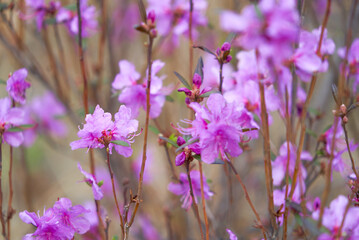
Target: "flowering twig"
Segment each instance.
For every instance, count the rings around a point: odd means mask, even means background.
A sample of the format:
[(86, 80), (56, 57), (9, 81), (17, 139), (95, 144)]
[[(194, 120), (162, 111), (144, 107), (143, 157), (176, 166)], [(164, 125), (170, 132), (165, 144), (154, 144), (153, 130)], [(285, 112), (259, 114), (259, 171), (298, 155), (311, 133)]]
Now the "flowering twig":
[(152, 51), (154, 38), (156, 37), (156, 31), (154, 23), (155, 19), (154, 11), (149, 13), (148, 19), (147, 20), (143, 8), (144, 8), (142, 0), (138, 0), (139, 6), (142, 17), (143, 23), (139, 26), (138, 30), (147, 33), (148, 37), (147, 62), (148, 69), (148, 73), (146, 91), (146, 119), (145, 123), (144, 136), (143, 153), (140, 173), (139, 178), (137, 194), (136, 199), (136, 204), (131, 217), (130, 222), (125, 223), (125, 240), (128, 236), (129, 230), (133, 223), (138, 210), (142, 195), (142, 190), (143, 178), (147, 156), (147, 150), (148, 132), (150, 108), (151, 107), (150, 102), (151, 76), (152, 78)]
[(6, 229), (5, 225), (4, 216), (2, 211), (3, 205), (3, 200), (2, 183), (2, 137), (1, 135), (0, 142), (0, 218), (2, 229), (2, 234), (5, 239), (6, 239)]

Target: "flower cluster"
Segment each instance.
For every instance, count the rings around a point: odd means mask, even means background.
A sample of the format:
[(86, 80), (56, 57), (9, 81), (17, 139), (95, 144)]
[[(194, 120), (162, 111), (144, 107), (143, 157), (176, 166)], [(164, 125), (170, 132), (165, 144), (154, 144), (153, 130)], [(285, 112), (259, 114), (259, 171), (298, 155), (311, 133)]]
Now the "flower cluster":
[(66, 110), (62, 103), (55, 97), (53, 93), (48, 91), (44, 95), (35, 97), (31, 102), (31, 103), (25, 106), (25, 120), (27, 124), (31, 124), (33, 126), (22, 133), (25, 135), (24, 142), (24, 146), (31, 146), (34, 142), (38, 134), (47, 134), (51, 136), (64, 137), (67, 133), (67, 128), (64, 122), (59, 119), (66, 114)]
[(25, 235), (23, 239), (27, 240), (36, 239), (40, 240), (44, 239), (69, 240), (73, 239), (75, 233), (82, 234), (86, 233), (90, 228), (90, 224), (88, 220), (86, 215), (89, 211), (82, 206), (78, 205), (73, 206), (70, 200), (66, 198), (61, 198), (57, 201), (56, 201), (53, 207), (48, 209), (44, 209), (43, 217), (33, 212), (24, 211), (19, 213), (21, 220), (28, 224), (33, 224), (36, 228), (35, 232), (30, 234)]
[(19, 126), (23, 124), (24, 124), (24, 117), (25, 113), (22, 109), (10, 106), (12, 105), (10, 98), (3, 98), (1, 99), (0, 100), (0, 144), (4, 141), (8, 144), (14, 147), (16, 147), (20, 146), (24, 139), (23, 133), (20, 131), (12, 131), (13, 127)]
[(7, 86), (6, 89), (13, 100), (21, 104), (25, 104), (26, 100), (25, 93), (27, 88), (28, 89), (31, 85), (31, 84), (25, 80), (28, 74), (27, 69), (26, 71), (25, 67), (14, 72), (9, 78), (7, 82)]
[[(148, 76), (147, 75), (142, 84), (138, 84), (137, 81), (141, 78), (140, 74), (136, 72), (135, 67), (132, 63), (125, 60), (119, 62), (120, 73), (116, 75), (111, 87), (115, 90), (122, 90), (118, 98), (119, 102), (123, 103), (131, 109), (133, 118), (138, 116), (140, 107), (146, 110), (146, 92), (147, 80)], [(158, 77), (157, 74), (164, 66), (164, 63), (159, 60), (157, 60), (152, 63), (150, 98), (150, 103), (151, 107), (150, 112), (150, 118), (157, 118), (160, 114), (166, 100), (166, 96), (169, 95), (173, 88), (171, 86), (167, 87), (163, 87), (162, 83), (165, 76)]]
[(180, 128), (181, 133), (185, 135), (191, 135), (193, 139), (199, 139), (199, 144), (201, 153), (201, 157), (203, 161), (209, 164), (215, 162), (218, 157), (223, 160), (228, 160), (227, 154), (232, 157), (238, 157), (243, 151), (239, 144), (246, 141), (251, 138), (256, 138), (258, 135), (258, 126), (254, 121), (252, 116), (244, 107), (233, 104), (227, 102), (222, 95), (217, 93), (215, 94), (211, 94), (207, 101), (207, 107), (202, 106), (198, 103), (194, 102), (189, 105), (196, 112), (196, 118), (192, 121), (186, 121), (193, 126), (189, 128)]
[[(112, 146), (120, 154), (126, 157), (132, 156), (132, 149), (130, 145), (133, 141), (134, 134), (138, 128), (138, 121), (131, 118), (131, 109), (130, 109), (123, 105), (119, 109), (119, 110), (115, 115), (115, 121), (112, 121), (112, 117), (111, 113), (106, 112), (98, 105), (97, 105), (93, 114), (87, 114), (85, 119), (86, 121), (82, 129), (79, 130), (78, 135), (81, 139), (73, 142), (70, 145), (73, 150), (80, 148), (109, 148), (109, 152), (112, 153)], [(123, 145), (115, 144), (111, 142), (116, 140), (128, 143)]]

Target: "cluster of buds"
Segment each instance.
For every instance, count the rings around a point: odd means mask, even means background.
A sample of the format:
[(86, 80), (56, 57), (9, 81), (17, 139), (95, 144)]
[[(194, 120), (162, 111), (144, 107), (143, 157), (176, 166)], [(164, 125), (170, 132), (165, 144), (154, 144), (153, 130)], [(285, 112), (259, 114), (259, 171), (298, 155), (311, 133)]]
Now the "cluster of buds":
[(147, 16), (147, 18), (146, 22), (142, 22), (140, 25), (136, 25), (135, 28), (137, 30), (144, 33), (148, 34), (151, 38), (155, 38), (157, 36), (157, 32), (156, 28), (155, 23), (156, 16), (154, 11), (150, 11)]
[(217, 48), (216, 52), (215, 53), (217, 59), (220, 64), (229, 63), (232, 59), (232, 57), (228, 54), (230, 54), (231, 46), (231, 44), (227, 42), (225, 42), (222, 46), (221, 48)]
[(203, 100), (203, 96), (200, 95), (202, 95), (210, 90), (211, 89), (205, 88), (201, 90), (200, 89), (202, 82), (202, 78), (199, 74), (195, 73), (192, 80), (193, 84), (192, 89), (189, 89), (185, 87), (184, 88), (180, 88), (179, 87), (178, 92), (184, 92), (186, 95), (187, 96), (185, 100), (187, 105), (191, 103), (192, 102), (202, 102)]
[(343, 103), (341, 106), (340, 104), (339, 110), (334, 110), (332, 111), (335, 116), (341, 117), (344, 124), (346, 124), (348, 121), (347, 112), (348, 114), (347, 108)]

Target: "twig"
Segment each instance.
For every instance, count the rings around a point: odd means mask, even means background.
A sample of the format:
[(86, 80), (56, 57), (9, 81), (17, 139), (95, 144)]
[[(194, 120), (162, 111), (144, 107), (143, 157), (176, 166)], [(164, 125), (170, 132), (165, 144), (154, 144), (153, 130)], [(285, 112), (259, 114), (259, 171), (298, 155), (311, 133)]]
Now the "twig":
[(192, 181), (191, 179), (189, 166), (190, 164), (187, 160), (186, 162), (186, 166), (187, 176), (190, 188), (190, 194), (192, 199), (192, 203), (194, 208), (194, 210), (199, 227), (201, 235), (201, 239), (204, 240), (204, 236), (201, 224), (201, 222), (198, 207), (198, 205), (197, 205), (193, 190)]
[(209, 227), (207, 215), (206, 210), (205, 198), (204, 194), (203, 181), (203, 176), (202, 163), (199, 159), (198, 163), (199, 162), (200, 177), (201, 191), (202, 204), (203, 208), (203, 213), (205, 222), (206, 234), (206, 240), (209, 240)]
[(355, 164), (350, 148), (348, 137), (348, 133), (346, 129), (346, 124), (342, 119), (342, 124), (341, 124), (344, 131), (346, 146), (347, 146), (348, 154), (349, 154), (352, 166), (352, 169), (356, 177), (356, 179), (359, 179), (359, 176), (356, 170)]
[(2, 137), (1, 135), (0, 142), (0, 218), (2, 229), (2, 234), (5, 239), (7, 239), (6, 234), (6, 230), (4, 217), (2, 209), (3, 209), (3, 200), (2, 183), (2, 141)]
[(108, 168), (110, 175), (112, 187), (113, 194), (117, 211), (119, 215), (120, 219), (120, 223), (122, 234), (123, 236), (124, 234), (124, 225), (122, 216), (118, 202), (115, 188), (113, 172), (111, 168), (109, 152), (109, 148), (107, 146), (106, 150), (107, 160), (106, 162), (108, 166)]
[[(190, 6), (189, 11), (190, 9), (189, 16), (188, 28), (189, 30), (189, 80), (193, 79), (192, 78), (193, 70), (193, 37), (192, 33), (193, 13), (193, 9), (194, 5), (193, 4), (193, 0), (190, 0), (189, 2)], [(190, 81), (191, 86), (192, 85), (192, 81)]]
[(241, 179), (239, 174), (235, 168), (231, 161), (228, 161), (229, 166), (231, 167), (234, 173), (242, 188), (245, 194), (246, 199), (252, 210), (257, 220), (259, 227), (261, 228), (264, 239), (267, 239), (266, 232), (264, 228), (258, 213), (257, 212), (251, 200), (247, 190), (244, 184)]

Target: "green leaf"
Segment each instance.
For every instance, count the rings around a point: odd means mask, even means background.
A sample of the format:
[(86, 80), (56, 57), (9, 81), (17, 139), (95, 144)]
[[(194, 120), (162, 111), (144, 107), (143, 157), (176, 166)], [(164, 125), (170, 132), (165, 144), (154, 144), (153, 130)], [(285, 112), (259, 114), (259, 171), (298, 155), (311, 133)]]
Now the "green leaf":
[(118, 236), (114, 236), (113, 235), (112, 240), (119, 240), (119, 237)]
[(186, 142), (190, 140), (192, 137), (191, 135), (184, 135), (182, 136), (183, 138)]
[(166, 101), (170, 102), (174, 102), (174, 100), (171, 96), (167, 95), (166, 97)]
[(2, 79), (0, 79), (0, 84), (7, 84), (7, 81), (6, 81)]
[(0, 11), (1, 11), (8, 8), (8, 4), (6, 3), (0, 3)]
[(313, 131), (310, 129), (306, 128), (305, 132), (306, 130), (306, 133), (315, 138), (317, 138), (317, 134)]
[(100, 181), (99, 181), (97, 185), (100, 187), (103, 185), (104, 181), (102, 180)]
[(212, 182), (212, 180), (210, 179), (206, 179), (207, 184), (211, 184)]
[(191, 141), (187, 142), (179, 147), (177, 148), (175, 152), (177, 152), (186, 147), (189, 145), (193, 144), (194, 143), (199, 142), (199, 140), (200, 139), (196, 138)]
[(325, 132), (329, 130), (332, 126), (332, 124), (328, 125), (328, 126), (324, 128), (323, 132)]
[(158, 135), (159, 133), (160, 135), (160, 131), (154, 126), (150, 125), (148, 126), (149, 130), (150, 130), (154, 133)]
[(182, 77), (179, 73), (175, 72), (174, 73), (177, 77), (187, 89), (191, 89), (191, 88), (190, 84), (186, 81), (184, 77)]
[(229, 34), (226, 39), (225, 42), (231, 43), (235, 38), (237, 35), (237, 33), (233, 32), (229, 33)]
[(122, 146), (129, 147), (130, 147), (129, 143), (126, 142), (121, 140), (114, 140), (109, 142), (111, 142), (111, 143)]
[(26, 124), (22, 125), (14, 127), (7, 129), (8, 132), (18, 132), (26, 130), (31, 128), (34, 127), (34, 124)]
[(270, 157), (273, 162), (276, 158), (276, 155), (271, 151), (270, 153)]
[(52, 25), (56, 24), (57, 20), (56, 22), (56, 18), (48, 18), (45, 20), (45, 24), (48, 25)]
[(178, 148), (178, 147), (177, 143), (170, 139), (162, 136), (159, 136), (159, 138), (163, 140), (177, 148)]
[(201, 49), (201, 50), (206, 52), (214, 56), (216, 56), (216, 54), (207, 48), (203, 46), (193, 46), (193, 48), (197, 48)]
[(63, 7), (71, 11), (77, 11), (77, 6), (75, 2), (74, 4), (70, 4)]
[(297, 223), (301, 226), (303, 226), (303, 222), (301, 216), (298, 214), (294, 214), (295, 219)]
[(221, 93), (217, 90), (213, 90), (209, 91), (200, 95), (200, 97), (204, 97), (202, 98), (208, 97), (213, 93)]
[(199, 74), (201, 77), (202, 83), (203, 81), (203, 66), (204, 66), (202, 57), (200, 57), (197, 64), (195, 71), (195, 73)]

